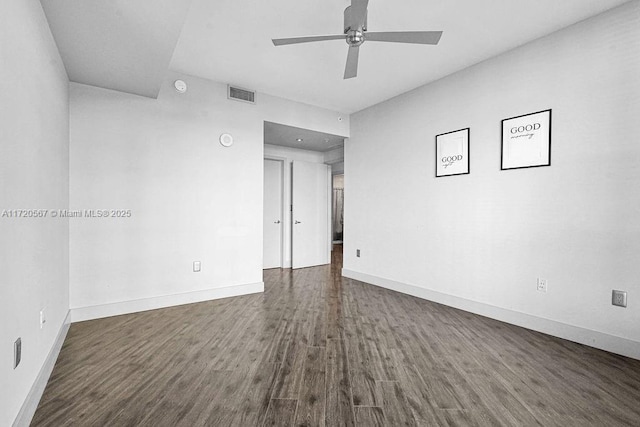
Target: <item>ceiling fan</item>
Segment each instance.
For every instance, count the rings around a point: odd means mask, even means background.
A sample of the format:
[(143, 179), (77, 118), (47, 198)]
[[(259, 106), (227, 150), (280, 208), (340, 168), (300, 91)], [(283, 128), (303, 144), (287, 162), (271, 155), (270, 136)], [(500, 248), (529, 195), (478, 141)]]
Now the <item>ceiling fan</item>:
[(351, 0), (351, 5), (344, 10), (344, 34), (272, 39), (275, 46), (331, 40), (345, 39), (349, 47), (345, 70), (344, 79), (356, 77), (358, 65), (359, 47), (366, 41), (405, 43), (437, 45), (442, 35), (442, 31), (414, 31), (392, 32), (367, 32), (367, 12), (368, 0)]

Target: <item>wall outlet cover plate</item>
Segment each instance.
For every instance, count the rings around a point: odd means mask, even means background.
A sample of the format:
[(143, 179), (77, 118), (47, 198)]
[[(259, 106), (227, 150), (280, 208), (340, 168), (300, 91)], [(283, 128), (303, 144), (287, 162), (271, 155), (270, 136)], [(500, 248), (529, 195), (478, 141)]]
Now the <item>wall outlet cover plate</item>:
[(538, 278), (537, 281), (537, 290), (540, 292), (547, 292), (547, 280), (543, 278)]
[(627, 294), (625, 291), (613, 290), (612, 293), (612, 305), (622, 307), (627, 307)]

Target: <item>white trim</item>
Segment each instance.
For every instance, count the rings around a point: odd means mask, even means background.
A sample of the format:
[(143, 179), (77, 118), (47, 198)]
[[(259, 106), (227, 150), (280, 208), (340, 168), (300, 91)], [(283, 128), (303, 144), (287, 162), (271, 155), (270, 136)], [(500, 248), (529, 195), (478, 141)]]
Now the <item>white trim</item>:
[(446, 294), (420, 287), (347, 269), (342, 269), (342, 275), (345, 277), (442, 304), (543, 333), (592, 347), (640, 360), (640, 342), (560, 322), (475, 301), (452, 295)]
[(333, 244), (332, 240), (333, 238), (333, 218), (332, 214), (333, 204), (333, 181), (332, 170), (331, 166), (327, 165), (327, 211), (327, 258), (326, 263), (329, 264), (331, 263)]
[(177, 294), (139, 299), (99, 305), (71, 308), (71, 322), (77, 322), (132, 313), (180, 305), (244, 295), (264, 292), (264, 281), (255, 283), (216, 288)]
[(70, 326), (70, 311), (68, 311), (52, 347), (49, 352), (45, 361), (20, 410), (13, 423), (13, 427), (29, 426), (32, 420), (45, 389), (58, 357)]

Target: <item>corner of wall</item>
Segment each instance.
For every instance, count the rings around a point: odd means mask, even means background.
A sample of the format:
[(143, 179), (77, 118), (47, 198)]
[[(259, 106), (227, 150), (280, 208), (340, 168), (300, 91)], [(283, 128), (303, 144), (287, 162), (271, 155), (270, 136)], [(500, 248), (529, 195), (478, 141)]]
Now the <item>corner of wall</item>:
[(27, 396), (13, 424), (14, 427), (29, 426), (36, 411), (61, 350), (70, 327), (70, 321), (71, 313), (69, 310), (59, 329), (55, 340), (39, 372), (35, 381), (31, 387)]

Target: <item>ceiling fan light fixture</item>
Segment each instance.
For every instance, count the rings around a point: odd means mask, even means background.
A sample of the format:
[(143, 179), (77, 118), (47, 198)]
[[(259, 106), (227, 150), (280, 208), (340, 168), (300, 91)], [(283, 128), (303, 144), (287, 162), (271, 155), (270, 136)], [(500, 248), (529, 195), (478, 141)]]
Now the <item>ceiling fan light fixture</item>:
[(351, 30), (347, 33), (346, 38), (346, 42), (349, 46), (354, 47), (360, 46), (365, 40), (364, 32), (362, 31), (355, 30)]

